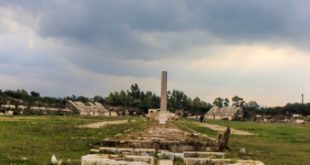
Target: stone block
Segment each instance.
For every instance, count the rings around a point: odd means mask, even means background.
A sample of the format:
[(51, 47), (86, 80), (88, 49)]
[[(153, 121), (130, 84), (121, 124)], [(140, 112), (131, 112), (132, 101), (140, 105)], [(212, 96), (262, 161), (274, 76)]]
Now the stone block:
[(184, 158), (184, 161), (185, 165), (204, 165), (212, 163), (210, 162), (212, 161), (208, 158)]
[(136, 156), (126, 155), (122, 157), (120, 157), (117, 155), (113, 155), (95, 154), (91, 154), (83, 156), (82, 155), (81, 161), (81, 165), (154, 165), (154, 157), (148, 156)]
[(135, 149), (134, 150), (135, 154), (140, 155), (153, 155), (157, 152), (156, 151), (155, 149), (143, 148), (137, 148)]
[(305, 122), (305, 120), (299, 119), (298, 119), (294, 121), (296, 122), (294, 123), (300, 124), (304, 124)]
[(158, 160), (158, 165), (173, 165), (173, 160)]
[(193, 152), (195, 151), (191, 152), (187, 151), (189, 152), (184, 152), (184, 157), (187, 158), (223, 158), (225, 157), (225, 153), (221, 152)]

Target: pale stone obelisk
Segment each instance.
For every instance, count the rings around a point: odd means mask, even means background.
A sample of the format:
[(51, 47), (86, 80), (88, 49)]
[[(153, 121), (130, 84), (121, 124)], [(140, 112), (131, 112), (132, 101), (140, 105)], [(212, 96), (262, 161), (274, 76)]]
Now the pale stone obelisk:
[(161, 76), (161, 95), (160, 110), (162, 112), (166, 112), (167, 110), (167, 71), (162, 71)]
[(167, 71), (162, 71), (161, 76), (161, 96), (160, 107), (159, 120), (159, 124), (166, 124), (167, 119), (168, 121), (167, 110)]

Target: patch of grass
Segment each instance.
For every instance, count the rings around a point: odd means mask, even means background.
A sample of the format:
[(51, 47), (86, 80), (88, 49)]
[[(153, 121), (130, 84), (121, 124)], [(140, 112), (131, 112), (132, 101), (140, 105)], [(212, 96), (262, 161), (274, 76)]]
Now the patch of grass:
[(85, 117), (74, 116), (20, 116), (16, 117), (0, 117), (0, 164), (48, 164), (52, 155), (55, 154), (56, 157), (62, 159), (64, 164), (80, 164), (80, 160), (81, 156), (87, 154), (89, 150), (97, 144), (104, 138), (113, 136), (118, 133), (120, 133), (131, 128), (131, 131), (139, 130), (140, 126), (145, 122), (140, 118), (135, 118), (135, 122), (130, 122), (125, 124), (115, 125), (110, 125), (99, 129), (77, 128), (78, 125), (96, 122), (104, 120), (115, 120), (120, 118)]
[[(267, 123), (245, 122), (234, 121), (216, 120), (208, 120), (207, 123), (220, 125), (225, 126), (229, 126), (233, 128), (251, 132), (259, 135), (249, 136), (231, 135), (230, 141), (231, 151), (226, 155), (229, 157), (234, 158), (251, 159), (260, 160), (268, 165), (290, 164), (291, 165), (304, 165), (309, 164), (310, 146), (310, 125), (285, 124), (281, 123)], [(207, 134), (207, 135), (212, 137), (216, 137), (217, 132), (204, 127), (198, 126), (197, 121), (189, 120), (182, 120), (178, 122), (196, 131)], [(247, 154), (243, 155), (238, 152), (241, 147), (247, 148), (246, 149)]]

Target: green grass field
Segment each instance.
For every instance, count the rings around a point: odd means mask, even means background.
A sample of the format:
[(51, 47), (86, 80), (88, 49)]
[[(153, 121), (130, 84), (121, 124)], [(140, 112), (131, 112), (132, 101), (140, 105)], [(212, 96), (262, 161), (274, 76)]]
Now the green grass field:
[[(80, 164), (80, 160), (81, 156), (87, 154), (89, 150), (99, 143), (101, 139), (113, 136), (130, 128), (134, 131), (141, 130), (146, 123), (142, 118), (134, 118), (136, 122), (130, 122), (126, 124), (116, 125), (112, 125), (99, 129), (77, 128), (76, 126), (83, 124), (109, 120), (115, 120), (120, 118), (81, 117), (76, 116), (16, 116), (12, 117), (0, 117), (0, 164), (22, 164), (26, 165), (31, 164), (48, 164), (52, 155), (55, 154), (57, 158), (63, 159), (63, 164)], [(230, 142), (231, 150), (227, 156), (231, 158), (254, 159), (263, 161), (267, 165), (282, 165), (286, 164), (297, 165), (303, 165), (310, 164), (310, 125), (282, 124), (261, 123), (249, 122), (225, 121), (208, 120), (208, 123), (217, 124), (251, 132), (259, 135), (255, 136), (242, 136), (232, 135)], [(198, 122), (193, 120), (180, 120), (176, 123), (183, 127), (189, 128), (206, 134), (212, 137), (216, 137), (218, 133), (207, 128), (199, 126)], [(243, 155), (239, 154), (238, 150), (242, 147), (246, 148), (247, 154)]]
[(61, 116), (23, 116), (17, 117), (0, 117), (0, 164), (40, 164), (38, 165), (49, 164), (51, 156), (54, 154), (59, 158), (63, 160), (63, 164), (80, 164), (80, 160), (81, 156), (87, 154), (90, 149), (104, 138), (113, 136), (130, 128), (134, 128), (132, 131), (138, 130), (145, 121), (141, 119), (135, 118), (135, 122), (130, 122), (126, 124), (106, 126), (106, 127), (99, 129), (77, 128), (75, 127), (81, 124), (91, 123), (104, 120), (115, 120), (116, 118), (85, 117), (69, 116), (59, 117)]
[[(231, 150), (228, 154), (228, 157), (234, 158), (251, 159), (261, 160), (263, 162), (267, 165), (310, 165), (310, 125), (285, 124), (246, 122), (215, 120), (208, 120), (207, 122), (211, 124), (216, 124), (224, 126), (229, 126), (238, 129), (248, 131), (259, 135), (255, 136), (248, 136), (232, 135), (230, 141)], [(182, 120), (177, 122), (183, 126), (208, 135), (215, 138), (218, 133), (207, 128), (199, 126), (197, 121), (189, 120)], [(242, 155), (238, 152), (241, 147), (245, 147), (247, 154)]]

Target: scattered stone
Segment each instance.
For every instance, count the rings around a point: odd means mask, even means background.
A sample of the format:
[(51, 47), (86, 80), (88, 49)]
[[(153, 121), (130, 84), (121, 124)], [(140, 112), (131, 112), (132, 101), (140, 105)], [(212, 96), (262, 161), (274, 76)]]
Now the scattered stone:
[(51, 164), (55, 165), (59, 162), (58, 161), (55, 155), (53, 154), (51, 158)]
[(239, 151), (240, 154), (246, 154), (246, 149), (244, 148), (240, 148)]

